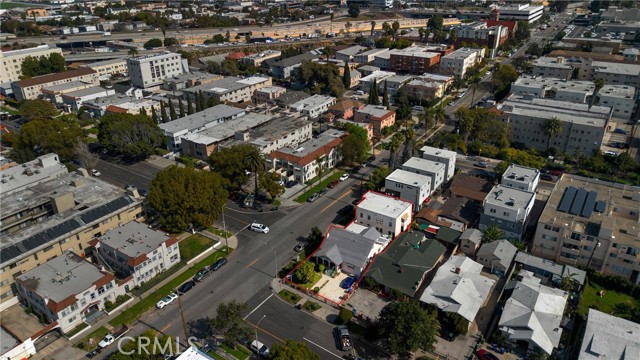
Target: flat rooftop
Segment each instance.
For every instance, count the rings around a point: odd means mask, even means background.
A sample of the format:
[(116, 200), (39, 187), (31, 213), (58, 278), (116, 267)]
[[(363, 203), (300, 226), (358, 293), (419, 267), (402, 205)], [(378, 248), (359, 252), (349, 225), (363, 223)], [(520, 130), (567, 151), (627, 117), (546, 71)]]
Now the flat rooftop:
[(420, 86), (430, 88), (438, 88), (442, 86), (442, 83), (434, 81), (430, 81), (419, 79), (415, 79), (408, 82), (407, 85), (416, 86)]
[(539, 176), (540, 172), (538, 169), (527, 167), (522, 166), (515, 164), (511, 164), (506, 170), (503, 174), (503, 178), (506, 177), (511, 180), (515, 180), (529, 182)]
[(441, 58), (443, 59), (464, 59), (481, 51), (483, 49), (467, 48), (459, 48), (451, 53), (446, 55)]
[(406, 170), (397, 169), (390, 174), (390, 175), (386, 177), (386, 180), (408, 185), (413, 186), (420, 187), (426, 184), (431, 184), (431, 178), (428, 176), (414, 173)]
[(284, 91), (286, 92), (286, 88), (281, 87), (277, 86), (266, 86), (268, 87), (263, 87), (259, 89), (255, 90), (258, 92), (265, 93), (278, 93)]
[(593, 71), (596, 73), (600, 72), (632, 76), (640, 76), (640, 64), (635, 64), (617, 63), (597, 61), (593, 61), (591, 66), (597, 68)]
[(503, 207), (508, 207), (520, 209), (525, 209), (534, 197), (535, 199), (535, 193), (521, 190), (501, 185), (494, 186), (485, 199), (486, 203)]
[(417, 157), (412, 157), (401, 166), (430, 172), (431, 173), (436, 173), (441, 171), (445, 172), (445, 164), (443, 163)]
[(288, 134), (299, 129), (312, 125), (311, 121), (307, 121), (305, 117), (298, 117), (287, 116), (274, 119), (266, 124), (262, 126), (250, 130), (249, 133), (252, 139), (249, 142), (257, 146), (266, 146)]
[(164, 52), (156, 53), (152, 54), (144, 55), (136, 57), (130, 58), (128, 60), (136, 62), (140, 62), (155, 61), (157, 60), (169, 58), (173, 56), (177, 56), (180, 57), (180, 55), (176, 53), (168, 52), (170, 51), (166, 51)]
[(381, 70), (375, 70), (370, 74), (360, 79), (360, 82), (371, 82), (374, 80), (379, 80), (388, 78), (397, 74), (394, 72), (385, 71)]
[(159, 124), (159, 127), (166, 133), (176, 133), (182, 131), (193, 131), (201, 128), (210, 123), (214, 123), (225, 118), (237, 116), (243, 114), (245, 110), (225, 105), (217, 105), (215, 106), (193, 114), (163, 124)]
[[(59, 162), (58, 154), (50, 153), (28, 162), (8, 168), (0, 172), (1, 180), (0, 191), (0, 195), (7, 196), (25, 187), (39, 183), (60, 176), (66, 175), (68, 172), (66, 166)], [(5, 197), (2, 202), (2, 208), (4, 213), (8, 212), (7, 208), (14, 204), (8, 204)]]
[[(536, 89), (554, 89), (565, 92), (574, 92), (588, 94), (586, 95), (592, 94), (595, 89), (595, 83), (591, 81), (573, 80), (563, 80), (555, 78), (539, 77), (541, 76), (535, 77), (527, 75), (521, 75), (514, 83), (515, 86)], [(635, 92), (635, 88), (631, 86), (621, 85), (612, 85), (606, 84), (598, 92), (600, 95), (605, 94), (612, 97), (633, 98)]]
[(571, 69), (573, 68), (572, 64), (565, 62), (567, 60), (563, 59), (559, 61), (558, 59), (560, 58), (550, 57), (538, 57), (540, 58), (534, 60), (532, 64), (534, 66), (550, 67), (557, 68), (567, 69)]
[(357, 45), (355, 45), (339, 51), (336, 52), (340, 54), (352, 56), (356, 55), (362, 52), (368, 48), (363, 46)]
[(355, 112), (367, 114), (374, 117), (381, 118), (392, 112), (392, 110), (388, 110), (385, 106), (381, 105), (367, 105), (360, 109)]
[(426, 58), (431, 58), (440, 56), (440, 53), (429, 51), (432, 50), (425, 47), (419, 46), (412, 46), (402, 49), (396, 49), (389, 51), (390, 55), (403, 56), (419, 57)]
[[(245, 132), (268, 122), (274, 119), (273, 115), (268, 115), (253, 113), (246, 113), (246, 114), (232, 120), (223, 122), (198, 132), (196, 135), (203, 136), (214, 140), (212, 142), (219, 142), (231, 138), (238, 132)], [(184, 137), (191, 140), (190, 135)]]
[(383, 194), (371, 191), (369, 191), (363, 195), (362, 200), (357, 204), (357, 208), (369, 211), (393, 218), (396, 218), (402, 214), (408, 209), (412, 209), (413, 204), (410, 202)]
[(321, 134), (317, 137), (315, 137), (300, 144), (298, 148), (284, 147), (276, 151), (284, 154), (292, 155), (299, 158), (303, 158), (315, 151), (333, 142), (342, 135), (342, 136), (346, 135), (346, 132), (337, 130), (334, 132), (329, 134), (326, 132)]
[(83, 293), (106, 275), (100, 272), (98, 268), (78, 255), (72, 252), (66, 252), (35, 268), (24, 273), (16, 278), (20, 280), (32, 291), (41, 296), (59, 303), (71, 296)]
[(45, 90), (53, 92), (62, 92), (66, 91), (70, 89), (80, 88), (82, 87), (86, 88), (95, 86), (95, 84), (88, 83), (81, 81), (75, 80), (63, 84), (55, 85), (44, 88), (43, 90)]
[(426, 146), (425, 146), (420, 149), (420, 152), (424, 154), (424, 155), (428, 155), (436, 157), (440, 157), (447, 158), (455, 160), (457, 155), (457, 153), (453, 151)]
[(321, 106), (327, 103), (327, 102), (331, 102), (335, 100), (335, 98), (330, 96), (320, 95), (313, 95), (313, 96), (303, 99), (291, 105), (291, 108), (295, 109), (304, 110), (312, 109), (316, 107)]
[(184, 89), (181, 91), (186, 92), (194, 93), (201, 91), (219, 94), (223, 94), (268, 81), (268, 78), (254, 76), (244, 79), (237, 77), (228, 77), (208, 83)]
[(515, 95), (511, 95), (502, 103), (499, 109), (508, 114), (515, 114), (525, 116), (530, 118), (547, 119), (551, 117), (555, 117), (562, 121), (600, 128), (604, 127), (607, 120), (611, 117), (612, 111), (611, 107), (601, 106), (593, 106), (589, 107), (589, 104), (576, 103), (539, 98), (531, 98)]
[(88, 96), (105, 92), (107, 89), (100, 86), (94, 86), (74, 91), (65, 94), (61, 96), (63, 97), (78, 98), (86, 96)]
[(126, 59), (125, 59), (119, 58), (121, 59), (112, 59), (95, 62), (81, 65), (79, 66), (92, 68), (97, 67), (106, 66), (118, 64), (126, 64)]
[(115, 228), (108, 231), (97, 240), (104, 243), (126, 255), (132, 258), (136, 258), (154, 251), (172, 237), (161, 231), (152, 229), (147, 225), (136, 221), (132, 221), (128, 223)]
[(222, 76), (199, 71), (195, 71), (197, 72), (185, 73), (177, 75), (164, 79), (165, 82), (183, 82), (191, 80), (204, 80), (218, 78)]
[(582, 342), (578, 359), (579, 360), (618, 359), (635, 359), (640, 358), (640, 324), (604, 313), (594, 309), (589, 309), (587, 323)]

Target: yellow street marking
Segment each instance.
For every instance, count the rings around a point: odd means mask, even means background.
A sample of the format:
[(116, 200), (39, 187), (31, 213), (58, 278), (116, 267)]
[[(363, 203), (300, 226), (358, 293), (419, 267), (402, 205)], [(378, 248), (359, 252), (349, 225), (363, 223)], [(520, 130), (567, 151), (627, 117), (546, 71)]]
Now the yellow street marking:
[(347, 191), (342, 195), (338, 198), (336, 199), (324, 208), (321, 211), (322, 214), (324, 212), (331, 207), (340, 200), (348, 195), (353, 191), (351, 189)]

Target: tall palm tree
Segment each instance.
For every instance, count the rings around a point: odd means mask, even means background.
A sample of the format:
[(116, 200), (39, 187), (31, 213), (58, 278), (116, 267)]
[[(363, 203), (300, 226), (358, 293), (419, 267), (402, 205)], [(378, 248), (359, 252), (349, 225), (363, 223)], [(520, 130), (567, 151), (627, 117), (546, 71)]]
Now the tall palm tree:
[(332, 46), (326, 46), (322, 51), (325, 56), (326, 56), (327, 62), (329, 61), (329, 58), (335, 54), (335, 48)]
[(395, 42), (397, 40), (397, 36), (400, 25), (398, 21), (394, 21), (392, 24), (393, 38)]
[(416, 135), (414, 129), (410, 126), (405, 128), (403, 132), (404, 138), (404, 146), (402, 154), (402, 163), (404, 163), (410, 159), (414, 155)]
[(375, 35), (374, 34), (374, 30), (375, 30), (376, 23), (375, 21), (371, 21), (371, 36)]
[(320, 156), (316, 156), (315, 159), (315, 161), (318, 167), (318, 172), (319, 180), (318, 184), (322, 182), (322, 177), (324, 168), (324, 158)]
[(471, 77), (468, 82), (470, 87), (471, 87), (472, 91), (471, 105), (473, 106), (474, 104), (475, 98), (475, 94), (478, 86), (481, 80), (481, 79), (479, 76), (475, 75)]
[(440, 124), (445, 122), (446, 118), (446, 112), (443, 99), (441, 97), (440, 99), (440, 105), (434, 108), (433, 109), (433, 113), (435, 124)]
[(388, 22), (384, 22), (382, 25), (382, 28), (385, 34), (388, 35), (391, 33), (391, 26)]
[(389, 158), (389, 167), (391, 171), (395, 170), (395, 164), (397, 155), (397, 151), (399, 150), (401, 145), (403, 141), (403, 136), (401, 133), (397, 133), (393, 135), (389, 144), (390, 157)]
[(244, 162), (245, 167), (250, 171), (254, 173), (254, 184), (255, 186), (254, 195), (258, 196), (258, 172), (265, 169), (265, 161), (261, 154), (257, 149), (253, 148), (252, 150), (245, 155)]
[(352, 23), (347, 21), (344, 25), (345, 31), (348, 35), (350, 32), (350, 30), (352, 26)]
[(432, 107), (426, 110), (421, 116), (421, 121), (424, 125), (425, 130), (429, 130), (431, 128), (435, 125), (435, 109), (436, 108)]
[(139, 51), (135, 48), (131, 48), (128, 52), (128, 55), (132, 57), (135, 57), (139, 55)]
[(593, 105), (595, 101), (597, 95), (599, 91), (605, 84), (606, 83), (604, 79), (600, 78), (602, 79), (599, 79), (595, 80), (594, 85), (595, 83), (595, 87), (590, 100), (589, 105), (589, 110)]
[(544, 134), (548, 137), (547, 147), (548, 151), (550, 147), (550, 142), (553, 137), (560, 135), (563, 131), (563, 122), (556, 117), (551, 117), (546, 120), (541, 126)]

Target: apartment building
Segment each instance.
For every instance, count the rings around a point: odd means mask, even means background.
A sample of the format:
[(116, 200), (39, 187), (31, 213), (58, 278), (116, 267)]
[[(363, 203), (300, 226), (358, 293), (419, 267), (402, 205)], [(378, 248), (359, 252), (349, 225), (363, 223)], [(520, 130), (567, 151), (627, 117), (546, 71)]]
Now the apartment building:
[(266, 156), (270, 153), (283, 147), (297, 148), (299, 145), (312, 138), (312, 123), (303, 116), (291, 116), (288, 115), (275, 118), (266, 124), (250, 130), (241, 134), (237, 133), (232, 140), (220, 144), (219, 147), (228, 147), (241, 144), (248, 144), (252, 145), (258, 149)]
[(382, 90), (382, 87), (385, 80), (395, 75), (395, 72), (391, 72), (378, 70), (372, 72), (368, 75), (361, 78), (359, 85), (359, 89), (365, 92), (369, 92), (374, 82), (376, 83), (380, 90)]
[(540, 170), (534, 168), (526, 167), (515, 164), (511, 164), (504, 172), (501, 179), (501, 184), (508, 187), (525, 191), (536, 192), (540, 179)]
[(497, 54), (496, 50), (508, 40), (509, 34), (509, 28), (505, 26), (497, 24), (493, 25), (488, 25), (487, 22), (482, 21), (469, 24), (465, 24), (454, 27), (456, 31), (456, 46), (461, 46), (463, 45), (482, 48), (483, 46), (487, 46), (489, 53), (486, 55), (492, 58)]
[(635, 187), (572, 175), (564, 174), (557, 182), (538, 221), (532, 247), (532, 254), (564, 264), (590, 267), (607, 275), (616, 275), (630, 280), (635, 283), (640, 283), (640, 229), (638, 225), (640, 218), (640, 190)]
[(180, 152), (182, 149), (182, 139), (189, 134), (196, 133), (224, 122), (232, 120), (245, 115), (245, 111), (238, 108), (225, 105), (218, 105), (199, 112), (159, 125), (164, 134), (167, 138), (167, 148), (173, 152)]
[[(548, 145), (557, 149), (562, 153), (572, 154), (579, 152), (589, 155), (600, 149), (605, 132), (613, 112), (610, 107), (598, 106), (590, 106), (586, 104), (579, 104), (547, 99), (533, 98), (526, 96), (511, 95), (498, 107), (503, 113), (503, 121), (509, 124), (512, 141), (521, 143), (525, 146), (539, 150), (546, 150)], [(563, 132), (552, 138), (549, 144), (543, 129), (544, 123), (553, 116), (563, 123)]]
[(574, 66), (566, 61), (565, 57), (558, 57), (554, 58), (550, 57), (540, 57), (532, 62), (532, 75), (539, 77), (544, 77), (568, 80), (572, 78)]
[(92, 114), (96, 117), (100, 117), (108, 113), (120, 113), (139, 114), (143, 109), (147, 114), (151, 114), (153, 109), (160, 109), (160, 102), (151, 98), (142, 98), (141, 94), (131, 95), (126, 95), (117, 93), (115, 94), (103, 97), (98, 97), (88, 101), (84, 101), (82, 105)]
[(409, 201), (413, 203), (413, 210), (417, 212), (421, 209), (425, 201), (431, 194), (431, 177), (399, 169), (398, 169), (385, 178), (385, 193)]
[(344, 99), (331, 106), (328, 110), (332, 114), (338, 119), (353, 119), (355, 112), (363, 108), (365, 105), (364, 103), (357, 100), (351, 99)]
[(47, 75), (38, 76), (28, 79), (11, 82), (11, 87), (17, 101), (38, 99), (42, 95), (42, 89), (60, 85), (75, 81), (82, 82), (87, 84), (96, 85), (99, 83), (97, 73), (95, 70), (88, 68), (80, 68), (78, 69), (66, 71)]
[(62, 100), (62, 104), (60, 104), (66, 111), (70, 111), (77, 112), (84, 103), (92, 100), (97, 98), (101, 98), (113, 95), (117, 92), (112, 88), (106, 88), (98, 86), (94, 86), (89, 88), (68, 92), (61, 96)]
[(381, 134), (382, 129), (394, 125), (395, 123), (396, 114), (394, 110), (387, 110), (383, 105), (366, 105), (361, 109), (357, 110), (354, 115), (354, 122), (370, 123), (373, 124), (373, 130), (375, 135)]
[[(40, 156), (36, 159), (26, 162), (19, 166), (15, 163), (4, 168), (0, 172), (1, 179), (0, 196), (7, 196), (31, 186), (33, 186), (67, 174), (68, 170), (60, 161), (58, 155), (54, 153), (44, 155)], [(4, 233), (4, 225), (2, 229)]]
[(135, 57), (127, 59), (128, 72), (132, 85), (141, 88), (148, 88), (158, 86), (162, 84), (164, 79), (189, 72), (187, 59), (182, 59), (180, 54), (168, 52), (159, 53)]
[(18, 81), (22, 75), (22, 64), (25, 58), (30, 57), (39, 58), (42, 56), (48, 57), (50, 54), (55, 53), (62, 55), (62, 50), (54, 46), (46, 45), (41, 45), (31, 48), (7, 51), (0, 51), (0, 60), (1, 64), (0, 73), (0, 84), (3, 84)]
[(483, 231), (488, 227), (494, 225), (498, 226), (503, 232), (506, 239), (511, 240), (520, 240), (526, 228), (529, 215), (533, 207), (535, 200), (535, 193), (533, 192), (520, 190), (503, 185), (496, 185), (492, 189), (483, 202), (483, 207), (478, 228)]
[(127, 63), (126, 59), (112, 59), (86, 64), (79, 65), (82, 67), (90, 68), (96, 71), (99, 81), (108, 80), (114, 75), (128, 75), (128, 70)]
[(417, 157), (412, 157), (403, 164), (399, 169), (431, 177), (431, 191), (432, 193), (438, 189), (440, 189), (445, 180), (446, 164), (434, 161)]
[(526, 21), (531, 24), (538, 20), (543, 15), (544, 11), (544, 5), (518, 4), (514, 4), (512, 5), (504, 5), (497, 7), (500, 13), (500, 17), (504, 19), (522, 20)]
[(195, 103), (195, 100), (198, 93), (202, 92), (206, 103), (212, 98), (219, 103), (232, 102), (251, 102), (256, 90), (266, 87), (272, 86), (272, 79), (268, 77), (253, 76), (248, 78), (230, 77), (226, 77), (220, 80), (197, 86), (183, 89), (183, 96)]
[(196, 71), (194, 72), (186, 73), (167, 78), (163, 80), (162, 88), (169, 91), (177, 91), (201, 85), (205, 85), (222, 79), (225, 77), (222, 75), (212, 74), (204, 72)]
[(289, 108), (294, 111), (297, 111), (305, 115), (310, 119), (314, 119), (327, 112), (332, 105), (336, 104), (336, 98), (331, 96), (321, 95), (314, 95), (294, 103)]
[(636, 88), (626, 85), (615, 85), (605, 84), (593, 97), (595, 90), (595, 84), (593, 81), (579, 80), (564, 80), (553, 78), (538, 77), (526, 75), (522, 75), (511, 85), (511, 93), (522, 96), (528, 95), (540, 98), (545, 98), (582, 104), (588, 104), (606, 106), (613, 108), (613, 117), (626, 120), (630, 119), (636, 108)]
[(469, 68), (472, 67), (481, 62), (485, 55), (485, 48), (459, 48), (453, 52), (442, 57), (440, 64), (440, 71), (445, 73), (463, 78)]
[(592, 80), (603, 79), (607, 85), (621, 85), (632, 86), (636, 88), (640, 88), (640, 64), (632, 64), (612, 62), (597, 61), (589, 59), (584, 59), (579, 74), (581, 80)]
[(363, 195), (360, 202), (356, 205), (355, 216), (355, 223), (374, 228), (381, 234), (393, 239), (409, 228), (412, 222), (413, 206), (411, 202), (398, 198), (376, 192), (370, 191)]
[(363, 52), (369, 48), (363, 46), (357, 45), (355, 45), (338, 51), (336, 51), (335, 58), (339, 60), (341, 60), (345, 62), (354, 62), (354, 58), (359, 54)]
[(365, 64), (363, 65), (369, 64), (375, 60), (376, 55), (377, 55), (389, 52), (389, 48), (383, 48), (381, 49), (372, 49), (367, 51), (361, 52), (353, 56), (353, 62), (360, 64)]
[(296, 147), (283, 147), (269, 154), (267, 160), (267, 171), (278, 175), (285, 181), (296, 181), (303, 184), (318, 176), (321, 166), (324, 173), (334, 168), (341, 161), (340, 149), (340, 145), (344, 136), (346, 136), (346, 132), (335, 130), (329, 130), (316, 137), (301, 143)]
[(277, 86), (267, 86), (256, 90), (254, 96), (254, 102), (257, 104), (261, 104), (269, 102), (274, 100), (285, 94), (287, 92), (286, 88)]
[(16, 277), (16, 286), (21, 300), (35, 312), (45, 317), (48, 323), (57, 322), (62, 332), (69, 332), (82, 323), (91, 319), (98, 313), (105, 310), (105, 301), (115, 302), (117, 296), (125, 294), (125, 289), (116, 280), (113, 275), (102, 270), (71, 251), (66, 251), (52, 258), (40, 265), (22, 273)]
[[(142, 205), (142, 198), (138, 196), (137, 191), (123, 189), (109, 184), (89, 175), (86, 170), (80, 169), (73, 173), (59, 175), (59, 162), (47, 158), (47, 167), (30, 165), (26, 167), (19, 166), (20, 174), (4, 173), (2, 188), (8, 187), (12, 191), (3, 195), (3, 209), (1, 222), (2, 240), (0, 248), (0, 310), (17, 303), (14, 278), (36, 267), (44, 262), (69, 250), (83, 255), (91, 240), (120, 224), (143, 218)], [(38, 177), (46, 173), (53, 175), (46, 180), (33, 181), (31, 177)], [(53, 170), (45, 169), (50, 166)]]
[(238, 60), (239, 64), (242, 64), (255, 67), (257, 68), (261, 66), (264, 61), (271, 59), (279, 58), (281, 55), (281, 51), (277, 50), (266, 50), (259, 53), (244, 56)]
[(390, 99), (394, 97), (400, 90), (402, 88), (408, 83), (413, 80), (414, 77), (410, 75), (394, 75), (384, 79), (380, 87), (383, 90), (379, 93), (382, 94), (384, 91), (385, 86), (386, 86)]
[(417, 46), (414, 45), (403, 49), (395, 49), (390, 51), (389, 69), (392, 71), (415, 74), (420, 74), (431, 71), (439, 64), (441, 56), (439, 52), (432, 51), (429, 47)]
[(445, 183), (451, 180), (455, 174), (456, 156), (456, 152), (444, 149), (434, 148), (435, 147), (424, 146), (418, 151), (423, 159), (431, 160), (436, 162), (445, 164)]
[(93, 254), (102, 260), (121, 278), (132, 277), (132, 286), (140, 286), (154, 277), (177, 264), (180, 260), (180, 252), (178, 248), (178, 239), (159, 230), (154, 230), (147, 225), (136, 221), (131, 221), (108, 231), (103, 235), (96, 239), (94, 247), (97, 253)]
[(294, 70), (298, 67), (305, 61), (309, 61), (320, 57), (320, 55), (309, 52), (299, 55), (295, 56), (271, 62), (272, 61), (267, 61), (270, 65), (273, 78), (282, 80), (287, 79), (291, 77)]
[(52, 103), (59, 107), (61, 107), (63, 101), (62, 99), (62, 95), (72, 92), (86, 89), (91, 88), (96, 86), (95, 84), (78, 81), (72, 81), (48, 87), (40, 89), (41, 97), (48, 100)]
[(442, 83), (431, 81), (424, 80), (420, 78), (416, 78), (404, 84), (405, 93), (411, 98), (429, 100), (435, 99), (443, 96), (445, 87)]

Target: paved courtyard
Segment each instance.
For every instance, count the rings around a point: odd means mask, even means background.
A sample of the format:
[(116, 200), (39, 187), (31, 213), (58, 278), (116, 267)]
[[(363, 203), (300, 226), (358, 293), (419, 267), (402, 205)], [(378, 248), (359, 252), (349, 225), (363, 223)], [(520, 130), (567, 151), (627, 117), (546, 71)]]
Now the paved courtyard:
[(346, 294), (346, 290), (341, 288), (340, 285), (344, 279), (348, 277), (348, 275), (344, 273), (338, 273), (336, 277), (332, 278), (322, 273), (322, 278), (318, 281), (314, 287), (321, 287), (321, 288), (318, 294), (323, 297), (336, 303), (340, 303), (342, 300), (342, 296)]
[(356, 315), (361, 315), (363, 319), (377, 319), (381, 311), (389, 302), (389, 301), (370, 291), (365, 289), (359, 289), (348, 299), (347, 306), (356, 310)]

